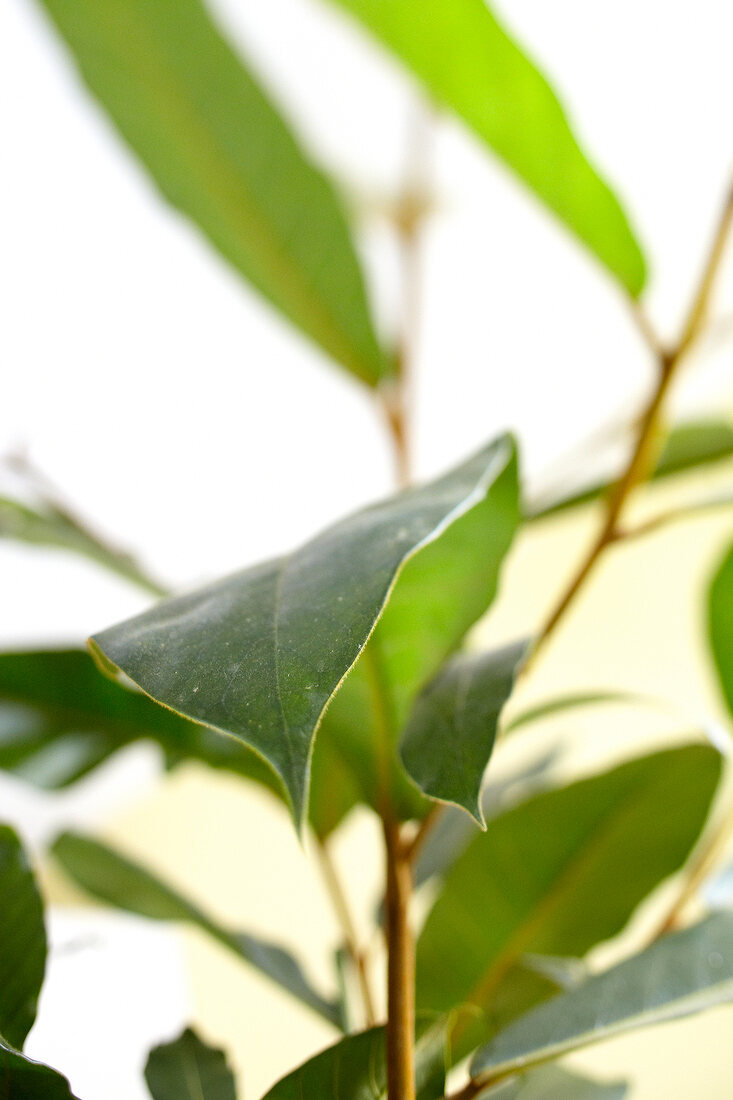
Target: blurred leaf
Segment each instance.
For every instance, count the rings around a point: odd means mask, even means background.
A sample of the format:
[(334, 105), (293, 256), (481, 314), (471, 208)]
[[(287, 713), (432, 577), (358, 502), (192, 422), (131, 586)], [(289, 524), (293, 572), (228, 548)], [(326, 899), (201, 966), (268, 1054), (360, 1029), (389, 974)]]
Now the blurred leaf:
[(0, 767), (40, 787), (55, 789), (73, 783), (121, 749), (138, 740), (151, 739), (162, 747), (169, 765), (191, 758), (257, 781), (282, 796), (282, 790), (270, 768), (246, 746), (167, 711), (137, 691), (130, 690), (100, 674), (89, 654), (81, 650), (52, 650), (0, 654)]
[(718, 753), (708, 746), (694, 744), (645, 756), (600, 775), (539, 795), (491, 821), (486, 834), (479, 834), (449, 872), (420, 937), (417, 952), (417, 999), (420, 1009), (444, 1011), (467, 1001), (491, 1013), (500, 991), (515, 981), (515, 968), (526, 953), (581, 957), (593, 946), (620, 933), (640, 902), (662, 881), (677, 870), (686, 859), (703, 826), (722, 770)]
[(70, 877), (90, 895), (118, 908), (155, 920), (191, 923), (202, 930), (336, 1026), (340, 1026), (340, 1008), (315, 991), (294, 958), (280, 947), (245, 933), (235, 932), (225, 927), (161, 879), (102, 843), (87, 837), (68, 832), (57, 838), (52, 848), (53, 854)]
[(386, 369), (369, 317), (363, 281), (342, 208), (327, 178), (313, 166), (274, 106), (198, 0), (40, 0), (71, 51), (85, 81), (168, 201), (193, 221), (220, 253), (261, 293), (344, 367), (369, 385), (376, 385)]
[[(42, 901), (24, 851), (18, 837), (10, 827), (3, 825), (0, 829), (0, 1031), (12, 1046), (21, 1050), (36, 1016), (38, 998), (44, 978), (47, 950)], [(0, 1076), (0, 1094), (3, 1080)], [(0, 1055), (0, 1068), (4, 1064)]]
[[(451, 472), (426, 486), (403, 492), (341, 521), (292, 554), (245, 570), (188, 595), (166, 600), (152, 609), (93, 638), (90, 645), (104, 669), (121, 669), (148, 694), (173, 710), (244, 741), (269, 762), (288, 790), (296, 824), (301, 827), (307, 810), (313, 742), (324, 711), (375, 632), (358, 667), (355, 695), (372, 690), (368, 714), (377, 700), (382, 707), (393, 684), (405, 695), (417, 674), (432, 672), (428, 660), (441, 661), (446, 645), (454, 644), (494, 594), (499, 561), (513, 532), (516, 509), (516, 473), (512, 478), (514, 510), (505, 520), (493, 510), (491, 492), (515, 466), (512, 442), (503, 436)], [(368, 742), (368, 753), (390, 765), (393, 747)], [(445, 566), (443, 541), (455, 556), (455, 564), (444, 579), (436, 569)], [(477, 522), (485, 540), (467, 549), (459, 540), (474, 537)], [(327, 722), (320, 733), (328, 742), (334, 737), (332, 723)], [(464, 577), (465, 553), (470, 553), (474, 569)], [(408, 616), (419, 605), (423, 615), (416, 621)], [(392, 729), (392, 715), (384, 715), (385, 732)], [(463, 607), (466, 588), (476, 587)], [(389, 640), (390, 652), (386, 654), (382, 638)], [(434, 593), (428, 585), (440, 581)]]
[(684, 931), (666, 936), (639, 954), (592, 978), (578, 988), (537, 1007), (513, 1023), (476, 1053), (471, 1065), (471, 1076), (494, 1078), (512, 1072), (523, 1072), (540, 1062), (560, 1057), (569, 1052), (627, 1031), (678, 1018), (733, 1000), (733, 915), (718, 914)]
[[(311, 1100), (387, 1100), (384, 1028), (376, 1028), (348, 1037), (309, 1060), (275, 1084), (262, 1100)], [(416, 1100), (439, 1100), (445, 1093), (445, 1024), (440, 1021), (430, 1026), (419, 1025), (415, 1054)]]
[(733, 547), (731, 547), (716, 571), (710, 587), (708, 599), (708, 615), (709, 637), (714, 662), (722, 692), (729, 712), (733, 717)]
[(409, 0), (335, 0), (340, 6), (356, 16), (422, 80), (432, 98), (454, 111), (588, 247), (636, 298), (645, 283), (645, 261), (618, 199), (593, 168), (578, 145), (555, 93), (537, 68), (501, 26), (483, 0), (423, 0), (419, 7)]
[(658, 709), (667, 709), (669, 705), (653, 697), (633, 692), (613, 691), (588, 691), (568, 694), (554, 697), (536, 704), (517, 714), (502, 726), (502, 734), (508, 734), (526, 726), (556, 715), (589, 707), (613, 705), (650, 707)]
[(0, 1036), (0, 1084), (3, 1100), (79, 1100), (71, 1093), (68, 1080), (47, 1066), (30, 1059), (15, 1049)]
[[(445, 873), (455, 862), (477, 835), (475, 823), (456, 807), (447, 806), (435, 823), (420, 848), (413, 872), (414, 885), (418, 887), (431, 878)], [(555, 749), (541, 755), (500, 779), (488, 779), (482, 794), (482, 812), (486, 821), (507, 809), (507, 804), (513, 804), (529, 798), (545, 788), (549, 769), (556, 763), (559, 754)]]
[(145, 1079), (152, 1097), (156, 1100), (236, 1100), (236, 1085), (224, 1052), (207, 1045), (188, 1027), (177, 1040), (156, 1047), (150, 1052), (145, 1069)]
[(562, 1068), (550, 1065), (536, 1070), (524, 1076), (493, 1087), (481, 1093), (478, 1100), (624, 1100), (628, 1091), (628, 1085), (624, 1082), (601, 1083), (568, 1071)]
[[(424, 816), (430, 805), (407, 778), (397, 754), (398, 743), (417, 693), (459, 646), (468, 629), (482, 616), (496, 595), (501, 565), (519, 523), (517, 463), (514, 449), (507, 438), (482, 492), (475, 495), (472, 507), (442, 529), (438, 538), (407, 562), (361, 660), (356, 665), (324, 715), (314, 760), (317, 771), (319, 745), (327, 745), (330, 755), (338, 754), (358, 785), (359, 798), (377, 809), (381, 806), (385, 767), (379, 747), (387, 744), (391, 774), (391, 801), (396, 814), (405, 819)], [(314, 813), (314, 825), (323, 836), (322, 823)]]
[(516, 674), (528, 646), (524, 641), (488, 653), (459, 655), (443, 667), (416, 699), (402, 737), (400, 754), (407, 772), (429, 798), (463, 807), (484, 828), (485, 824), (481, 803), (481, 789), (485, 772), (493, 749), (501, 711), (512, 691)]
[(0, 497), (0, 538), (8, 539), (38, 546), (57, 548), (74, 552), (87, 558), (157, 596), (163, 595), (165, 590), (147, 574), (132, 556), (109, 546), (87, 529), (68, 512), (48, 502), (33, 508), (12, 499)]
[[(726, 421), (711, 419), (707, 420), (685, 422), (673, 427), (667, 439), (650, 480), (660, 480), (688, 470), (714, 463), (733, 456), (733, 426)], [(611, 486), (612, 482), (599, 482), (585, 489), (575, 492), (529, 510), (528, 519), (533, 520), (588, 503), (607, 492)]]

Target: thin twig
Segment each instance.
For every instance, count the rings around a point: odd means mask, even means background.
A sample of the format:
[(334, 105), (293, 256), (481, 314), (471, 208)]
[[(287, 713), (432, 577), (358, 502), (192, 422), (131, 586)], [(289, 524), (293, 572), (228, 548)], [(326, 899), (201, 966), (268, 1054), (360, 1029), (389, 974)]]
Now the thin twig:
[(413, 867), (417, 860), (424, 844), (433, 828), (441, 816), (445, 808), (445, 804), (436, 802), (432, 806), (426, 816), (421, 822), (418, 829), (408, 847), (407, 855), (410, 862)]
[(655, 355), (657, 370), (656, 384), (642, 415), (630, 458), (624, 471), (608, 495), (601, 529), (538, 636), (530, 659), (524, 666), (524, 674), (553, 633), (591, 574), (608, 546), (617, 540), (620, 517), (635, 488), (646, 479), (653, 466), (659, 441), (663, 407), (672, 382), (680, 366), (705, 324), (716, 277), (720, 267), (726, 243), (733, 221), (733, 188), (724, 206), (702, 276), (677, 344), (671, 349), (665, 349), (643, 312), (635, 304), (634, 314), (646, 341)]
[(388, 1020), (386, 1045), (388, 1100), (415, 1100), (414, 1038), (415, 1034), (415, 949), (409, 914), (413, 886), (408, 850), (403, 840), (400, 825), (383, 819), (386, 860), (386, 885), (385, 924), (388, 947)]
[(326, 840), (317, 838), (316, 850), (321, 868), (324, 882), (342, 931), (346, 950), (352, 962), (359, 984), (364, 1010), (364, 1016), (367, 1027), (373, 1027), (377, 1019), (375, 1003), (368, 976), (365, 952), (360, 948), (357, 933), (345, 892)]

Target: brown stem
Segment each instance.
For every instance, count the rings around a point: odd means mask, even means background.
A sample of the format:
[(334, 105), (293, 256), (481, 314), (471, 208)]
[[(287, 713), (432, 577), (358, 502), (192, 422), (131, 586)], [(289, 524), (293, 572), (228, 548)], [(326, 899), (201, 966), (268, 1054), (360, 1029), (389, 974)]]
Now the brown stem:
[(733, 189), (730, 189), (703, 273), (680, 337), (674, 348), (667, 350), (660, 342), (642, 311), (634, 304), (635, 317), (657, 361), (657, 382), (641, 418), (631, 456), (625, 470), (609, 494), (601, 528), (578, 569), (539, 634), (530, 660), (524, 666), (525, 673), (539, 651), (546, 643), (595, 568), (605, 549), (616, 540), (621, 515), (634, 489), (645, 480), (654, 465), (662, 420), (663, 407), (671, 384), (681, 363), (704, 326), (714, 285), (733, 220)]
[(376, 1019), (375, 1003), (368, 977), (365, 952), (360, 948), (356, 931), (347, 899), (330, 851), (327, 842), (318, 838), (316, 848), (324, 881), (344, 937), (344, 943), (358, 979), (363, 1005), (365, 1022), (368, 1027), (374, 1026)]
[(409, 919), (409, 908), (412, 890), (412, 879), (408, 850), (403, 841), (399, 825), (384, 819), (384, 829), (386, 860), (386, 895), (385, 918), (388, 953), (388, 1016), (386, 1046), (387, 1050), (387, 1080), (389, 1100), (415, 1100), (414, 1040), (415, 1028), (415, 957), (413, 936)]
[(409, 845), (407, 853), (410, 862), (413, 866), (418, 858), (424, 844), (433, 828), (445, 810), (445, 804), (441, 803), (434, 803), (427, 815), (422, 821), (415, 835)]

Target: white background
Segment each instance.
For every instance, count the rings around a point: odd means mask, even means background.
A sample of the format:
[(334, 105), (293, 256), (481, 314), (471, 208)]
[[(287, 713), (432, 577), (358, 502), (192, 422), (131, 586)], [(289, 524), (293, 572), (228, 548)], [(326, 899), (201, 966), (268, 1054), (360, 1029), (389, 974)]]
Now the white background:
[[(63, 48), (33, 0), (5, 0), (0, 7), (0, 269), (2, 396), (0, 403), (0, 453), (22, 447), (110, 537), (139, 551), (154, 572), (174, 584), (191, 584), (286, 548), (337, 515), (389, 489), (392, 470), (384, 434), (369, 397), (274, 315), (159, 197), (78, 81)], [(421, 475), (436, 472), (507, 426), (520, 432), (528, 472), (536, 474), (599, 426), (634, 413), (650, 381), (650, 364), (621, 295), (606, 275), (459, 126), (443, 119), (435, 135), (435, 212), (426, 235), (415, 462)], [(722, 0), (586, 3), (581, 0), (515, 0), (500, 10), (560, 91), (585, 147), (620, 194), (650, 258), (648, 310), (664, 335), (673, 335), (693, 286), (733, 168), (731, 128), (733, 8)], [(380, 322), (388, 333), (395, 320), (396, 262), (389, 228), (372, 211), (399, 188), (405, 132), (415, 108), (415, 89), (394, 64), (326, 4), (312, 0), (216, 0), (215, 10), (322, 162), (334, 172), (359, 211), (362, 249)], [(125, 585), (62, 556), (4, 546), (0, 548), (0, 645), (73, 642), (144, 605), (144, 598)], [(169, 936), (110, 919), (107, 933), (123, 952), (142, 953), (149, 989), (131, 1020), (120, 985), (125, 969), (110, 962), (110, 986), (119, 989), (100, 1030), (128, 1049), (132, 1068), (149, 1040), (174, 1029), (187, 1007), (176, 946)], [(51, 800), (2, 782), (2, 811), (39, 843), (62, 823), (98, 821), (155, 777), (153, 757), (139, 754), (76, 795)], [(676, 399), (682, 411), (730, 404), (731, 344), (711, 339), (691, 364)], [(84, 1029), (92, 1026), (83, 978), (68, 979), (61, 961), (32, 1048), (44, 1055), (78, 1010)], [(112, 1084), (87, 1048), (68, 1039), (66, 1069), (107, 1084), (84, 1100), (138, 1096), (131, 1068)], [(715, 310), (722, 319), (733, 306), (733, 266), (728, 263)]]

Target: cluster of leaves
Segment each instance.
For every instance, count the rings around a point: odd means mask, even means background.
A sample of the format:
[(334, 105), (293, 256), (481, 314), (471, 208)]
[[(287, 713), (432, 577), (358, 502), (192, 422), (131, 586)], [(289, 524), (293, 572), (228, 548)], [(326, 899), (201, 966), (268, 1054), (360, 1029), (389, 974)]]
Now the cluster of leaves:
[[(695, 742), (646, 755), (565, 786), (539, 775), (546, 790), (532, 792), (528, 774), (514, 776), (513, 804), (507, 808), (484, 779), (527, 640), (479, 655), (465, 650), (466, 634), (493, 604), (503, 561), (520, 524), (599, 496), (607, 486), (595, 485), (532, 510), (521, 507), (517, 445), (504, 435), (431, 484), (411, 488), (339, 522), (295, 551), (155, 606), (91, 639), (91, 649), (0, 654), (0, 767), (50, 790), (74, 783), (122, 748), (142, 738), (158, 743), (169, 767), (191, 758), (263, 785), (286, 806), (297, 828), (324, 842), (357, 803), (405, 822), (422, 822), (437, 804), (449, 807), (420, 852), (414, 880), (430, 884), (431, 903), (417, 942), (417, 1090), (420, 1100), (444, 1097), (447, 1071), (469, 1053), (476, 1092), (498, 1100), (558, 1097), (597, 1100), (625, 1095), (624, 1083), (598, 1084), (545, 1063), (606, 1036), (700, 1010), (733, 997), (733, 916), (724, 911), (659, 939), (611, 969), (591, 975), (583, 960), (596, 945), (619, 935), (657, 886), (682, 868), (703, 833), (723, 766), (717, 749)], [(252, 286), (357, 381), (380, 394), (399, 380), (400, 362), (375, 333), (345, 205), (198, 0), (40, 0), (71, 49), (86, 82), (169, 201), (188, 217)], [(580, 148), (555, 93), (481, 0), (423, 0), (419, 12), (406, 0), (333, 0), (397, 55), (438, 104), (458, 116), (579, 239), (632, 299), (644, 289), (645, 261), (621, 205)], [(54, 857), (81, 887), (99, 900), (154, 920), (192, 923), (344, 1033), (335, 1044), (274, 1085), (265, 1100), (304, 1096), (383, 1099), (387, 1090), (383, 1028), (351, 1033), (348, 995), (318, 990), (299, 961), (280, 946), (222, 924), (155, 874), (92, 838), (65, 833), (53, 844)], [(42, 902), (18, 838), (6, 827), (0, 839), (0, 964), (0, 1081), (13, 1098), (72, 1097), (67, 1081), (22, 1053), (43, 978), (46, 952)], [(135, 562), (106, 546), (54, 500), (38, 504), (0, 499), (0, 536), (74, 550), (161, 595)], [(237, 1089), (224, 1055), (190, 1031), (151, 1052), (145, 1076), (154, 1100), (185, 1097), (234, 1100)], [(713, 422), (684, 425), (671, 435), (652, 476), (665, 477), (733, 455), (733, 427)], [(724, 694), (733, 712), (733, 552), (716, 575), (710, 594), (710, 639)], [(559, 700), (526, 717), (527, 722), (573, 701)]]

